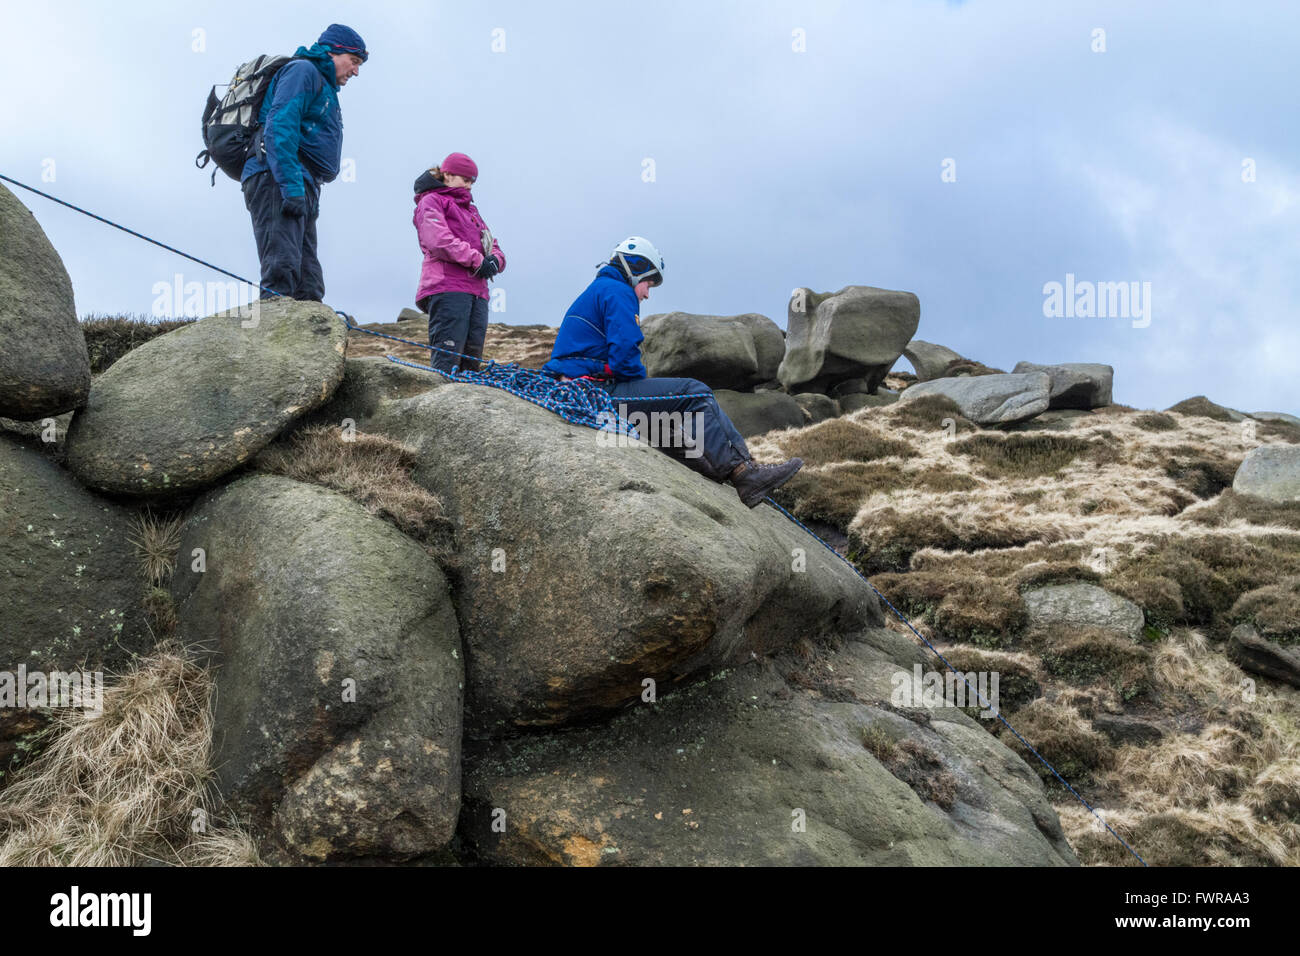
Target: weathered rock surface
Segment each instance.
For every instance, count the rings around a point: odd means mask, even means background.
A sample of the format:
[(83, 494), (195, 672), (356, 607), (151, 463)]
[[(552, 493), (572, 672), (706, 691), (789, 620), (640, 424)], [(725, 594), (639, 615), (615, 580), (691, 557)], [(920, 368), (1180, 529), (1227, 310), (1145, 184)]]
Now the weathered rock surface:
[(0, 594), (0, 670), (12, 671), (21, 663), (31, 670), (120, 670), (130, 663), (132, 653), (146, 653), (153, 645), (142, 601), (147, 583), (129, 538), (135, 537), (131, 512), (82, 489), (66, 472), (36, 450), (0, 437)]
[(31, 212), (4, 186), (0, 184), (0, 416), (25, 421), (56, 415), (80, 406), (86, 399), (92, 382), (85, 336), (77, 320), (71, 281), (61, 259)]
[(483, 726), (555, 725), (617, 709), (641, 698), (647, 678), (663, 688), (714, 668), (764, 654), (802, 638), (813, 640), (883, 622), (876, 596), (854, 571), (772, 508), (745, 509), (732, 486), (713, 483), (652, 446), (567, 423), (548, 411), (496, 389), (453, 383), (402, 401), (384, 403), (367, 427), (419, 449), (415, 480), (439, 496), (456, 527), (461, 565), (451, 571), (467, 658), (467, 720)]
[(1300, 427), (1300, 417), (1288, 413), (1263, 411), (1250, 413), (1250, 417), (1262, 422), (1276, 422), (1288, 424)]
[[(1078, 865), (1038, 778), (1021, 759), (957, 707), (893, 707), (890, 700), (900, 672), (910, 679), (913, 662), (931, 666), (924, 652), (895, 632), (871, 627), (825, 658), (806, 663), (793, 655), (746, 664), (717, 678), (637, 706), (604, 725), (513, 740), (467, 760), (462, 838), (481, 861), (512, 864), (652, 865)], [(493, 832), (491, 823), (504, 810), (505, 832)]]
[(1300, 502), (1300, 445), (1284, 444), (1268, 444), (1255, 447), (1245, 456), (1234, 477), (1233, 488), (1236, 493), (1250, 495), (1275, 503)]
[(791, 396), (783, 392), (767, 391), (752, 393), (717, 389), (714, 393), (720, 407), (743, 437), (749, 438), (772, 430), (803, 426), (807, 422), (800, 404)]
[(1128, 715), (1100, 713), (1092, 719), (1093, 727), (1103, 733), (1116, 745), (1131, 744), (1140, 746), (1157, 742), (1164, 738), (1164, 731), (1157, 725), (1148, 720)]
[(758, 314), (715, 316), (676, 312), (649, 316), (642, 320), (641, 327), (645, 339), (642, 345), (642, 357), (650, 377), (693, 377), (715, 389), (748, 390), (759, 384), (774, 379), (785, 352), (785, 338), (780, 328), (768, 317)]
[(327, 401), (343, 377), (345, 326), (332, 309), (318, 303), (278, 299), (257, 304), (253, 318), (236, 310), (212, 316), (154, 339), (124, 356), (96, 380), (86, 407), (74, 417), (66, 442), (68, 467), (87, 486), (110, 492), (138, 495), (158, 495), (204, 488), (248, 460), (295, 420)]
[(952, 399), (959, 407), (963, 416), (981, 425), (1011, 423), (1025, 420), (1048, 410), (1051, 378), (1044, 372), (1020, 373), (1009, 373), (943, 378), (913, 385), (902, 392), (899, 401), (908, 402), (928, 394), (940, 394)]
[(1241, 624), (1233, 629), (1228, 643), (1227, 656), (1243, 669), (1300, 688), (1300, 653), (1293, 647), (1283, 647), (1260, 636), (1251, 624)]
[(839, 404), (833, 399), (828, 396), (818, 393), (808, 392), (793, 396), (796, 402), (805, 413), (804, 424), (814, 424), (831, 418), (838, 417), (841, 413)]
[(951, 362), (961, 360), (963, 356), (944, 346), (914, 339), (901, 352), (913, 366), (919, 383), (943, 377), (946, 369)]
[(1065, 363), (1053, 365), (1043, 365), (1022, 361), (1014, 367), (1012, 374), (1041, 371), (1048, 374), (1051, 380), (1049, 399), (1049, 409), (1090, 409), (1112, 404), (1113, 366), (1095, 363)]
[(441, 375), (412, 368), (395, 363), (382, 356), (365, 356), (346, 359), (343, 378), (328, 402), (306, 415), (302, 421), (302, 425), (319, 424), (341, 425), (345, 419), (352, 419), (359, 429), (378, 409), (382, 402), (407, 398), (438, 387), (448, 381)]
[(786, 388), (795, 391), (825, 391), (845, 379), (866, 378), (872, 391), (880, 383), (911, 340), (919, 323), (920, 311), (919, 299), (912, 293), (861, 286), (849, 286), (835, 293), (814, 293), (808, 289), (797, 289), (789, 304), (785, 357), (778, 372), (778, 378)]
[[(181, 564), (172, 582), (182, 640), (215, 666), (214, 768), (228, 812), (248, 819), (266, 855), (277, 862), (400, 861), (438, 851), (453, 835), (459, 810), (463, 661), (448, 585), (436, 563), (417, 544), (339, 493), (275, 476), (250, 476), (210, 494), (196, 509), (182, 531)], [(200, 573), (190, 561), (195, 549), (203, 549), (205, 568)]]
[(1023, 596), (1027, 608), (1030, 625), (1044, 627), (1092, 627), (1105, 629), (1136, 640), (1141, 636), (1145, 620), (1144, 613), (1138, 605), (1087, 582), (1072, 582), (1067, 584), (1053, 585), (1026, 592)]

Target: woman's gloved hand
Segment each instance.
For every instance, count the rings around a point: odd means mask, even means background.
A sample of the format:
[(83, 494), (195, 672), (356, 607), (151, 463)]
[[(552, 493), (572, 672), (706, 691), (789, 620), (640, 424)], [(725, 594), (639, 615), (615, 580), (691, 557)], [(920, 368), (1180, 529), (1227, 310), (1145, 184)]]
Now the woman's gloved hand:
[(474, 273), (475, 277), (486, 279), (490, 279), (500, 272), (500, 266), (495, 256), (490, 255), (484, 257), (483, 261), (479, 268)]

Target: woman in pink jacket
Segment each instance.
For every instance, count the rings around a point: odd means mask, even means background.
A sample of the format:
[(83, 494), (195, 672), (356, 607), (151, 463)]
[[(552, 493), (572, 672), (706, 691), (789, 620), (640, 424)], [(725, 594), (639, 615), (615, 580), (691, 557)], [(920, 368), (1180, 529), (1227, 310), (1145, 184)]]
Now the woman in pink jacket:
[(415, 182), (415, 210), (413, 219), (424, 258), (415, 304), (429, 316), (429, 345), (441, 351), (432, 352), (432, 367), (449, 372), (457, 365), (463, 370), (477, 370), (483, 349), (488, 315), (488, 280), (505, 269), (505, 257), (472, 201), (471, 188), (478, 174), (477, 165), (463, 153), (452, 153), (438, 166), (423, 173)]

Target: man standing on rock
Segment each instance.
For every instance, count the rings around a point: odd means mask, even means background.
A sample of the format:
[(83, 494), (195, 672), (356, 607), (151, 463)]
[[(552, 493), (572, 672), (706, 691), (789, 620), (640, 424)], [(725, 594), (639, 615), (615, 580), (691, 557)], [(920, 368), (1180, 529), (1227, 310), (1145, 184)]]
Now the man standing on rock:
[(291, 60), (276, 73), (266, 94), (259, 117), (260, 126), (240, 180), (251, 218), (260, 262), (262, 299), (277, 294), (303, 300), (323, 301), (324, 280), (317, 254), (316, 220), (319, 212), (320, 184), (333, 181), (339, 173), (342, 149), (342, 126), (338, 92), (369, 57), (363, 39), (348, 26), (331, 24), (311, 48), (299, 47)]

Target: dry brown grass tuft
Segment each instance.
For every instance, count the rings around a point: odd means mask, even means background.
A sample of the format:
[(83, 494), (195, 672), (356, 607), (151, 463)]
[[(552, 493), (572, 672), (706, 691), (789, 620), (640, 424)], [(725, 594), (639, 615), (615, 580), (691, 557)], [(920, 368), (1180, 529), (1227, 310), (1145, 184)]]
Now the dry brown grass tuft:
[(1249, 623), (1254, 625), (1261, 637), (1286, 645), (1300, 644), (1300, 577), (1288, 577), (1275, 584), (1267, 585), (1244, 593), (1237, 599), (1227, 613), (1228, 624)]
[(1214, 500), (1194, 509), (1188, 509), (1184, 516), (1189, 522), (1219, 528), (1230, 528), (1235, 525), (1246, 524), (1287, 528), (1300, 531), (1300, 502), (1275, 503), (1247, 495), (1240, 495), (1228, 487)]
[[(1156, 647), (1151, 672), (1162, 697), (1181, 700), (1201, 721), (1199, 731), (1169, 735), (1155, 745), (1119, 747), (1113, 765), (1098, 776), (1097, 784), (1110, 793), (1123, 793), (1123, 806), (1102, 813), (1148, 862), (1158, 865), (1300, 865), (1300, 703), (1300, 691), (1275, 684), (1256, 687), (1197, 631), (1179, 631)], [(1090, 815), (1075, 805), (1061, 803), (1057, 808), (1068, 836), (1085, 864), (1124, 864), (1126, 853), (1109, 834), (1095, 832)]]
[(952, 420), (958, 433), (976, 430), (977, 426), (962, 415), (959, 406), (951, 399), (944, 395), (924, 395), (905, 403), (895, 403), (887, 407), (885, 417), (896, 426), (931, 433), (943, 430), (945, 420)]
[(80, 710), (60, 712), (49, 745), (0, 795), (0, 865), (130, 866), (152, 861), (182, 865), (196, 860), (256, 863), (256, 853), (247, 835), (211, 826), (212, 814), (207, 801), (212, 724), (210, 701), (212, 685), (208, 673), (172, 649), (163, 649), (103, 690), (103, 713), (95, 718)]
[(861, 421), (836, 418), (792, 432), (785, 432), (776, 440), (785, 456), (798, 456), (808, 465), (823, 465), (836, 462), (865, 461), (894, 457), (906, 457), (916, 454), (916, 449), (908, 443), (888, 436), (878, 429)]
[(1113, 634), (1093, 629), (1055, 629), (1041, 651), (1042, 662), (1047, 673), (1077, 688), (1101, 682), (1109, 686), (1121, 700), (1127, 702), (1149, 691), (1151, 686), (1149, 650)]
[(1177, 420), (1169, 414), (1155, 412), (1138, 415), (1133, 420), (1134, 426), (1145, 431), (1154, 432), (1160, 432), (1177, 430), (1179, 426)]
[[(1076, 708), (1062, 702), (1038, 698), (1008, 717), (1008, 721), (1063, 778), (1075, 787), (1090, 781), (1095, 772), (1110, 765), (1114, 758), (1114, 748), (1105, 736), (1094, 730)], [(1059, 791), (1063, 790), (1059, 782), (1047, 767), (1021, 744), (1015, 736), (1004, 731), (1000, 736), (1007, 745), (1020, 754), (1048, 785)]]
[(129, 541), (133, 544), (144, 575), (152, 586), (161, 586), (169, 582), (172, 575), (185, 515), (155, 516), (150, 509), (134, 516), (134, 533), (129, 536)]
[(872, 583), (896, 608), (910, 619), (917, 617), (945, 639), (967, 641), (989, 647), (1003, 646), (1025, 624), (1027, 615), (1025, 603), (1017, 591), (1003, 582), (981, 577), (952, 577), (940, 574), (914, 571), (910, 573), (888, 573), (876, 575)]
[(1029, 479), (1056, 474), (1079, 458), (1086, 456), (1096, 459), (1100, 457), (1116, 459), (1113, 445), (1102, 440), (1086, 440), (1077, 436), (1045, 433), (1033, 434), (1014, 433), (1005, 435), (982, 433), (955, 442), (951, 450), (955, 453), (969, 456), (978, 462), (984, 474), (993, 478)]
[(339, 427), (321, 425), (303, 429), (293, 434), (289, 440), (270, 446), (258, 455), (252, 465), (259, 470), (329, 487), (348, 495), (371, 512), (390, 521), (405, 533), (423, 542), (442, 542), (450, 528), (437, 497), (413, 481), (411, 473), (417, 462), (415, 449), (383, 436), (356, 432), (353, 440), (343, 440)]

